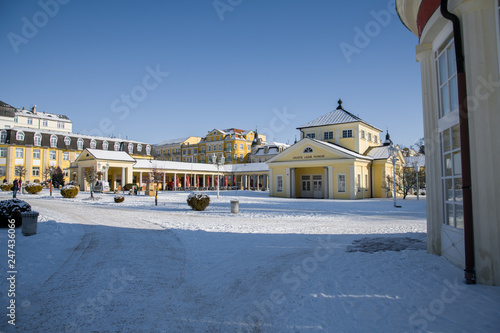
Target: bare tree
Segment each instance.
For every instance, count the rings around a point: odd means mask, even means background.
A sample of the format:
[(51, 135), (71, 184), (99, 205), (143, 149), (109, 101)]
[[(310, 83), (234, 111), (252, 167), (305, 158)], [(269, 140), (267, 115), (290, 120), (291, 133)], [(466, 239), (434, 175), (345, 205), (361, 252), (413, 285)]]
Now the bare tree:
[[(417, 179), (417, 175), (412, 165), (408, 167), (396, 167), (395, 177), (396, 181), (396, 192), (402, 194), (404, 200), (414, 187), (416, 189)], [(422, 168), (418, 173), (419, 187), (425, 187), (425, 172)], [(388, 174), (386, 184), (382, 187), (386, 190), (392, 190), (393, 182), (393, 176)]]
[(94, 199), (94, 187), (95, 183), (98, 178), (98, 173), (94, 167), (87, 167), (86, 169), (85, 167), (84, 173), (83, 175), (85, 180), (90, 184), (90, 190), (91, 198)]

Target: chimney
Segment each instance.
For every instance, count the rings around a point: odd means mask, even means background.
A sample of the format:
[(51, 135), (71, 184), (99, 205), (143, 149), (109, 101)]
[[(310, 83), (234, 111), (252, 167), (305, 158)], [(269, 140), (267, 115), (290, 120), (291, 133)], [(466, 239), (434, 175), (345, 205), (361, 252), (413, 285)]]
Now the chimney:
[(33, 114), (36, 114), (36, 106), (37, 105), (33, 106), (32, 111)]

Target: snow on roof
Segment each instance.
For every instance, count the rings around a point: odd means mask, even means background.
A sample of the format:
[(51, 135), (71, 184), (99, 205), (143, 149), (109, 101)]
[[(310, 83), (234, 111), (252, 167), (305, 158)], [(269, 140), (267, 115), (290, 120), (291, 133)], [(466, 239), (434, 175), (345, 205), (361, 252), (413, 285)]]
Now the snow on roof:
[(425, 167), (425, 155), (420, 155), (416, 156), (411, 156), (405, 157), (405, 159), (407, 166), (413, 166), (417, 164), (422, 167)]
[(71, 123), (71, 120), (65, 115), (52, 114), (50, 113), (36, 111), (36, 113), (33, 112), (29, 110), (21, 109), (17, 109), (15, 114), (18, 114), (29, 117), (34, 118), (47, 119), (59, 121), (64, 122)]
[[(154, 168), (158, 169), (179, 170), (186, 172), (190, 170), (198, 172), (217, 172), (217, 166), (209, 163), (192, 163), (169, 161), (138, 159), (133, 168), (140, 169), (149, 169)], [(267, 172), (269, 169), (266, 163), (251, 163), (249, 164), (228, 164), (220, 167), (220, 172), (259, 172), (263, 171)]]
[(374, 159), (388, 159), (390, 156), (389, 146), (375, 146), (368, 148), (367, 151), (366, 150), (365, 155)]
[(136, 160), (133, 158), (127, 153), (123, 151), (115, 151), (103, 150), (93, 149), (87, 148), (86, 150), (94, 157), (97, 159), (106, 160), (120, 161), (133, 162)]
[(45, 134), (52, 134), (56, 135), (67, 136), (73, 138), (92, 139), (106, 141), (115, 141), (120, 142), (135, 143), (144, 145), (148, 145), (147, 143), (138, 141), (120, 138), (106, 137), (95, 136), (77, 133), (71, 133), (59, 131), (49, 130), (41, 130), (36, 128), (24, 127), (19, 127), (17, 126), (10, 129), (17, 131), (30, 132)]
[(154, 145), (156, 146), (160, 146), (172, 144), (178, 144), (183, 142), (189, 139), (189, 137), (183, 137), (185, 138), (181, 138), (166, 140), (161, 142), (157, 144)]

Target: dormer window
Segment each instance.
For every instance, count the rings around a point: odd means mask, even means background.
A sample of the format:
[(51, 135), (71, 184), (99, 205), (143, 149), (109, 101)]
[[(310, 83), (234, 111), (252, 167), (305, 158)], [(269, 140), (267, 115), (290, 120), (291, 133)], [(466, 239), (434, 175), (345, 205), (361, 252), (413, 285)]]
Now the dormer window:
[(71, 143), (71, 138), (69, 137), (65, 137), (64, 140), (65, 145), (69, 146)]
[(53, 147), (57, 147), (57, 141), (58, 139), (56, 135), (51, 135), (50, 140), (50, 146)]
[(114, 150), (117, 151), (121, 150), (120, 149), (120, 143), (119, 142), (115, 142), (114, 146)]
[(34, 136), (34, 145), (37, 146), (41, 146), (42, 139), (42, 135), (40, 133), (36, 133)]
[(152, 146), (148, 145), (146, 147), (146, 154), (149, 156), (151, 153), (151, 147)]
[(128, 150), (129, 154), (133, 154), (133, 152), (134, 148), (133, 143), (129, 143), (128, 146)]
[(77, 149), (79, 150), (83, 150), (83, 148), (84, 142), (82, 138), (79, 138), (77, 141)]
[(102, 145), (102, 149), (104, 150), (108, 150), (108, 142), (107, 141), (103, 141)]
[(90, 143), (90, 148), (92, 149), (96, 149), (97, 144), (95, 139), (92, 139)]
[(23, 131), (18, 131), (16, 134), (16, 140), (21, 141), (23, 141), (25, 137), (25, 135)]
[(137, 151), (140, 152), (142, 151), (142, 145), (141, 144), (137, 144)]

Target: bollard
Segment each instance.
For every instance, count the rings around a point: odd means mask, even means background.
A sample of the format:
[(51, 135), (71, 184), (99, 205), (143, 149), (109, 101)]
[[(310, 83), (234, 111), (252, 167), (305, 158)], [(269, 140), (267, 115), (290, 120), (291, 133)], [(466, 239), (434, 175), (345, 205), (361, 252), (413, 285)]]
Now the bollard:
[(239, 212), (239, 201), (237, 200), (232, 200), (230, 201), (231, 205), (231, 212), (235, 214), (238, 214)]

